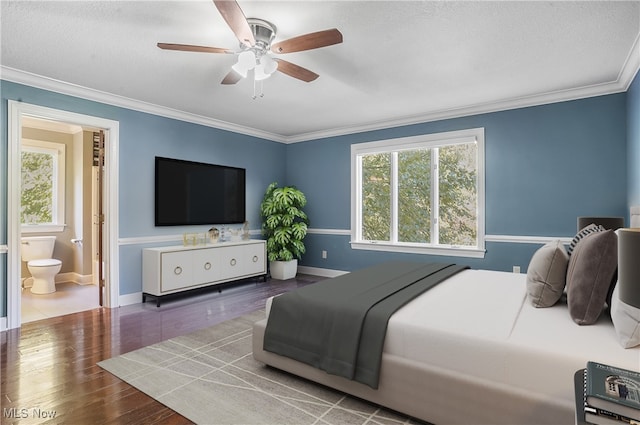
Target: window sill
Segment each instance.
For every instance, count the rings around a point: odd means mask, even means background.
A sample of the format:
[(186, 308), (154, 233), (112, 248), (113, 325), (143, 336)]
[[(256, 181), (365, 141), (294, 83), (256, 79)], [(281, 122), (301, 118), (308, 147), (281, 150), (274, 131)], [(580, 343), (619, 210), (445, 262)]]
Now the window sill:
[(59, 225), (55, 224), (45, 224), (41, 225), (21, 225), (21, 233), (44, 233), (63, 232), (66, 225), (62, 224)]
[(352, 249), (409, 253), (420, 254), (476, 258), (484, 258), (486, 250), (482, 249), (467, 247), (441, 247), (423, 246), (415, 244), (395, 244), (380, 242), (354, 242), (350, 242)]

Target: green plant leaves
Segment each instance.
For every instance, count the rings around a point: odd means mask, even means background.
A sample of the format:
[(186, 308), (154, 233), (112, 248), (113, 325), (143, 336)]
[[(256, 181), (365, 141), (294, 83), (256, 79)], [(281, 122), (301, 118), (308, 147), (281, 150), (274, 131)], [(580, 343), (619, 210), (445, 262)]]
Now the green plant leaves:
[(295, 258), (300, 258), (305, 251), (303, 240), (307, 232), (308, 218), (302, 209), (307, 203), (305, 195), (299, 190), (292, 186), (280, 187), (274, 182), (267, 187), (260, 209), (263, 220), (262, 227), (263, 234), (267, 239), (267, 249), (269, 261), (289, 261)]
[(293, 235), (296, 239), (301, 240), (306, 236), (307, 231), (307, 227), (306, 223), (302, 222), (297, 222), (292, 225), (291, 230)]

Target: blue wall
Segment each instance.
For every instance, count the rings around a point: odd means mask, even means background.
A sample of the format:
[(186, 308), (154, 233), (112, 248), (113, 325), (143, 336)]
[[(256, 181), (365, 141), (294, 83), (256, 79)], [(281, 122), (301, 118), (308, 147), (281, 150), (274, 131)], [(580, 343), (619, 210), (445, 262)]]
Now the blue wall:
[(627, 137), (628, 141), (628, 194), (629, 206), (635, 206), (640, 205), (640, 71), (636, 76), (627, 93), (627, 123), (628, 133)]
[[(628, 95), (624, 93), (575, 101), (386, 129), (287, 145), (249, 136), (166, 118), (3, 81), (0, 87), (0, 245), (6, 244), (7, 104), (8, 99), (120, 121), (119, 160), (120, 164), (119, 237), (128, 242), (120, 246), (120, 295), (141, 292), (141, 249), (149, 245), (134, 240), (195, 230), (190, 228), (154, 228), (153, 223), (153, 158), (157, 155), (243, 167), (247, 169), (248, 219), (253, 230), (259, 227), (258, 209), (264, 189), (272, 181), (296, 185), (307, 194), (311, 229), (330, 229), (328, 234), (310, 233), (306, 239), (308, 251), (301, 265), (341, 270), (351, 270), (380, 261), (398, 258), (457, 262), (490, 269), (510, 270), (512, 265), (520, 265), (525, 271), (536, 244), (487, 242), (485, 259), (448, 258), (351, 250), (346, 232), (350, 229), (350, 145), (355, 143), (478, 127), (485, 127), (486, 165), (486, 233), (492, 235), (570, 237), (575, 233), (576, 217), (580, 215), (621, 215), (628, 218), (628, 204), (640, 204), (640, 161), (639, 84), (637, 77)], [(6, 255), (0, 255), (0, 316), (6, 316)], [(321, 258), (321, 250), (329, 251), (326, 261)]]
[[(186, 231), (203, 231), (209, 227), (154, 227), (154, 156), (164, 156), (247, 168), (247, 217), (253, 229), (260, 229), (259, 204), (266, 186), (273, 181), (284, 182), (286, 145), (258, 138), (112, 106), (5, 81), (0, 81), (1, 98), (0, 109), (0, 206), (0, 246), (7, 243), (6, 223), (7, 219), (7, 155), (8, 137), (7, 124), (8, 100), (18, 100), (32, 104), (119, 121), (119, 239), (131, 238), (127, 244), (120, 247), (120, 295), (141, 292), (141, 250), (149, 244), (135, 244), (135, 238), (141, 238), (168, 235), (178, 235)], [(0, 255), (0, 317), (6, 316), (6, 255)]]
[[(307, 208), (312, 228), (350, 230), (350, 146), (355, 143), (479, 127), (485, 127), (486, 197), (486, 234), (492, 235), (570, 237), (576, 233), (576, 217), (582, 215), (619, 215), (628, 217), (627, 192), (626, 93), (420, 124), (288, 145), (287, 156), (287, 180), (305, 192), (309, 201)], [(513, 265), (520, 265), (524, 272), (532, 254), (539, 245), (533, 244), (490, 242), (486, 244), (487, 254), (484, 260), (420, 256), (412, 254), (384, 254), (379, 252), (350, 250), (348, 235), (336, 234), (310, 234), (307, 239), (308, 251), (302, 261), (303, 265), (333, 269), (350, 270), (391, 258), (419, 259), (437, 261), (452, 261), (478, 267), (510, 271)], [(321, 250), (328, 250), (328, 259), (321, 259)]]

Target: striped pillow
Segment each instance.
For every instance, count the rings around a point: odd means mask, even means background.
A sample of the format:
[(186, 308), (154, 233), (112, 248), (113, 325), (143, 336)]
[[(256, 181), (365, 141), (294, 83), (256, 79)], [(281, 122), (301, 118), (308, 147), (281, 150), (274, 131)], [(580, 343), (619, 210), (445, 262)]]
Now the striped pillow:
[(582, 239), (586, 236), (590, 234), (605, 231), (604, 227), (601, 225), (596, 225), (592, 223), (580, 230), (574, 237), (569, 246), (567, 250), (568, 255), (570, 256), (578, 243)]

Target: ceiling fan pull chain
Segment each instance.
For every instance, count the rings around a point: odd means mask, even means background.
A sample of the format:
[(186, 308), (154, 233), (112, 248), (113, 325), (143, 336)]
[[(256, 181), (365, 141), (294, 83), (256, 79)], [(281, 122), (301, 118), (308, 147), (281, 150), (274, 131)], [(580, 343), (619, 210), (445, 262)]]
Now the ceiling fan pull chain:
[[(258, 82), (254, 77), (253, 84), (253, 94), (252, 99), (255, 100), (259, 97), (261, 98), (264, 97), (263, 88), (263, 82), (261, 81)], [(259, 83), (259, 94), (257, 94), (257, 86)]]

